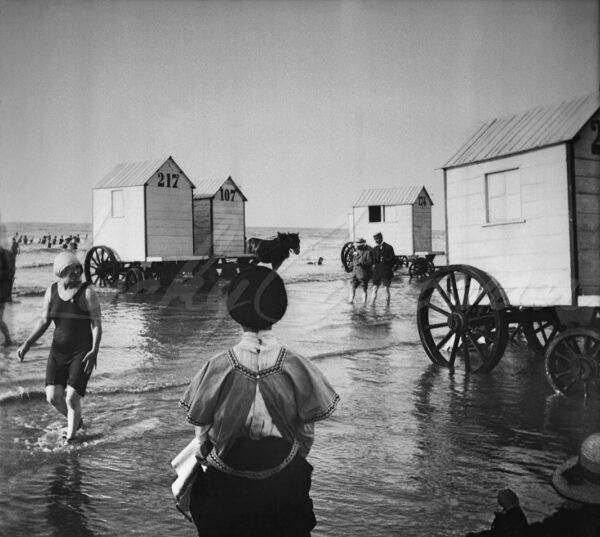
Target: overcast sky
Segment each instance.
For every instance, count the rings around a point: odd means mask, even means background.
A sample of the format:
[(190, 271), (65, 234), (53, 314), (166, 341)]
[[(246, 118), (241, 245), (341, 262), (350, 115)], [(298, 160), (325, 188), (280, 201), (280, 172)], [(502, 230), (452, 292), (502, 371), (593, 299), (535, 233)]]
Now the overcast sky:
[(357, 1), (31, 0), (0, 0), (0, 219), (4, 221), (90, 222), (92, 187), (117, 164), (172, 156), (191, 179), (232, 176), (246, 196), (246, 224), (291, 227), (346, 225), (347, 215), (362, 189), (424, 184), (434, 200), (434, 228), (443, 229), (443, 195), (441, 166), (480, 121), (588, 94), (599, 88), (599, 12), (597, 0), (437, 0)]

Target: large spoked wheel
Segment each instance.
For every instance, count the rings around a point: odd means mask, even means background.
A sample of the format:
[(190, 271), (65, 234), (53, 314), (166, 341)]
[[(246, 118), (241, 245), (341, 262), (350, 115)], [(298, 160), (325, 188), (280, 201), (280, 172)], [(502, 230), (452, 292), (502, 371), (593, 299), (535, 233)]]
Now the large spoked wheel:
[(529, 347), (535, 352), (540, 354), (544, 354), (553, 340), (565, 327), (560, 324), (555, 308), (551, 307), (546, 307), (539, 309), (529, 308), (522, 313), (522, 328)]
[(487, 372), (493, 369), (500, 359), (505, 349), (508, 338), (508, 325), (506, 313), (507, 301), (498, 283), (485, 272), (467, 265), (452, 265), (438, 270), (426, 281), (420, 295), (417, 316), (419, 334), (426, 352), (433, 363), (455, 370), (457, 358), (462, 359), (466, 372)]
[(84, 265), (86, 280), (97, 286), (104, 287), (111, 286), (117, 282), (120, 270), (120, 263), (117, 259), (115, 253), (109, 248), (105, 246), (94, 246), (86, 254)]
[(576, 327), (565, 330), (552, 341), (547, 349), (545, 358), (546, 374), (549, 381), (555, 390), (566, 395), (594, 399), (600, 399), (600, 334), (593, 329)]
[(353, 256), (355, 249), (353, 242), (346, 242), (342, 248), (341, 253), (341, 261), (345, 271), (349, 273), (352, 272), (354, 265), (353, 260)]

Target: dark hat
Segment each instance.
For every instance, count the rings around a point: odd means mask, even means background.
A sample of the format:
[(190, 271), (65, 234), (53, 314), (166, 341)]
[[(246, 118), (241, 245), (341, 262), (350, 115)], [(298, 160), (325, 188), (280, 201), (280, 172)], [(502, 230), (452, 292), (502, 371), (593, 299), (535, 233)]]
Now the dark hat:
[(382, 233), (380, 232), (378, 232), (373, 235), (374, 239), (381, 238), (382, 238)]
[(264, 329), (278, 322), (283, 316), (287, 308), (287, 295), (283, 281), (276, 272), (263, 266), (252, 266), (244, 269), (231, 280), (228, 290), (227, 305), (228, 311), (232, 318), (241, 325), (255, 329)]
[(584, 503), (600, 505), (600, 433), (595, 433), (585, 439), (581, 445), (579, 455), (569, 459), (559, 466), (553, 474), (552, 483), (557, 492), (566, 498)]

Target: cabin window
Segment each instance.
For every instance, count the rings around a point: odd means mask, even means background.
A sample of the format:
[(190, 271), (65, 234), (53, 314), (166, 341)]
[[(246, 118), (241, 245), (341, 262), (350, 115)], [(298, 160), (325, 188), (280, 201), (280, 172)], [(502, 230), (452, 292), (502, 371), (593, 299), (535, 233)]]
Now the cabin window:
[(112, 190), (111, 193), (111, 216), (114, 218), (120, 218), (124, 217), (123, 202), (123, 190)]
[(522, 219), (521, 208), (521, 184), (520, 173), (518, 169), (515, 169), (486, 174), (486, 199), (487, 209), (486, 222), (491, 224), (495, 223), (512, 222), (517, 221)]
[(376, 205), (378, 206), (370, 206), (368, 207), (369, 213), (369, 222), (381, 222), (383, 221), (382, 216), (383, 211), (382, 210), (382, 206)]

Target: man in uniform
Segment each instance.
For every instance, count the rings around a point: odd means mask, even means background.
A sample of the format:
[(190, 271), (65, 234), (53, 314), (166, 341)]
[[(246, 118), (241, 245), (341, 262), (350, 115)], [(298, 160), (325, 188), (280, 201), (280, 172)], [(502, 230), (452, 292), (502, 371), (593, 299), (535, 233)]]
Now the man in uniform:
[(386, 295), (386, 305), (390, 305), (390, 292), (389, 287), (394, 274), (393, 269), (395, 262), (395, 254), (392, 246), (383, 241), (382, 233), (379, 232), (374, 235), (376, 245), (373, 251), (374, 264), (373, 279), (373, 292), (371, 304), (375, 306), (378, 291), (381, 284), (384, 286)]

